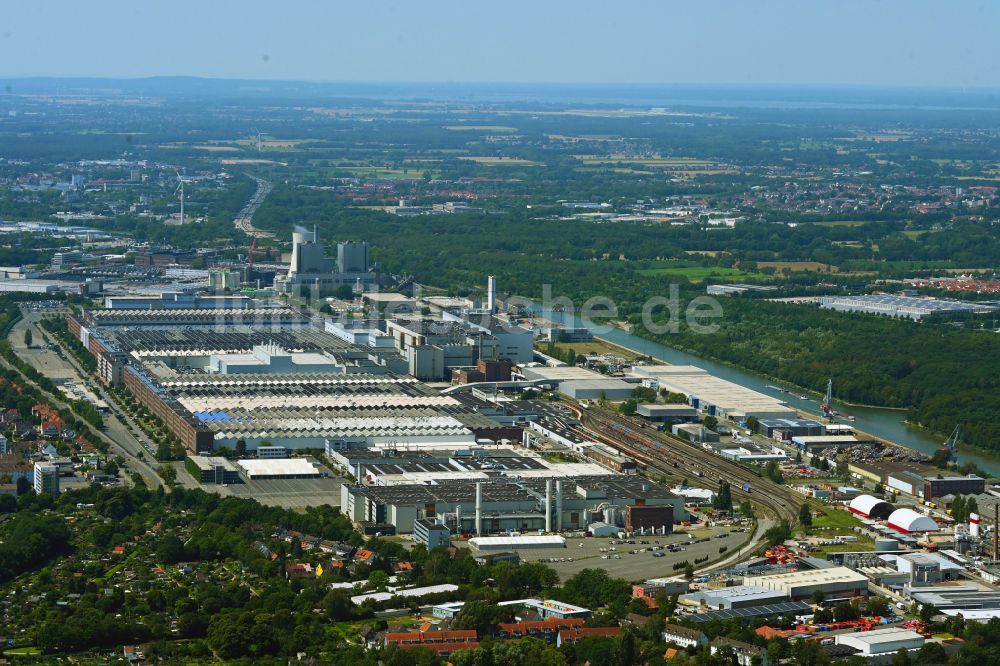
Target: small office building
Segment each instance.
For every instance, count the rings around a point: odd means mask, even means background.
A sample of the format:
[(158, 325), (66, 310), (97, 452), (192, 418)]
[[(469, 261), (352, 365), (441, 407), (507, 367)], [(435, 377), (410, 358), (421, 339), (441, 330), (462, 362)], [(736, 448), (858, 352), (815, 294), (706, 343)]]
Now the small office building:
[(451, 545), (451, 533), (448, 527), (431, 518), (421, 518), (414, 521), (413, 534), (414, 543), (422, 545), (429, 551), (439, 547), (447, 547)]

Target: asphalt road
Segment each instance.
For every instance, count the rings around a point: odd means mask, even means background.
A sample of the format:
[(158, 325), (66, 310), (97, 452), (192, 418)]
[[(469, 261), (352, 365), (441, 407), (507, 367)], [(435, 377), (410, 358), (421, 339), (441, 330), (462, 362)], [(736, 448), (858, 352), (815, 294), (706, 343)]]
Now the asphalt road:
[[(98, 435), (110, 444), (112, 449), (123, 455), (129, 467), (140, 474), (151, 488), (165, 485), (152, 466), (146, 460), (155, 460), (151, 450), (152, 444), (144, 435), (140, 435), (144, 441), (140, 442), (128, 429), (122, 421), (127, 418), (110, 399), (96, 380), (91, 380), (90, 376), (79, 366), (67, 350), (62, 350), (62, 357), (55, 351), (41, 346), (50, 343), (58, 345), (57, 341), (37, 326), (37, 321), (42, 317), (42, 313), (28, 311), (12, 330), (9, 339), (14, 348), (15, 353), (45, 376), (55, 380), (69, 379), (82, 384), (86, 377), (95, 394), (110, 405), (112, 411), (104, 415), (106, 429)], [(30, 349), (24, 345), (24, 331), (28, 329), (32, 331), (33, 345)], [(60, 393), (52, 397), (52, 402), (61, 407), (70, 407)], [(137, 427), (135, 432), (142, 432)]]

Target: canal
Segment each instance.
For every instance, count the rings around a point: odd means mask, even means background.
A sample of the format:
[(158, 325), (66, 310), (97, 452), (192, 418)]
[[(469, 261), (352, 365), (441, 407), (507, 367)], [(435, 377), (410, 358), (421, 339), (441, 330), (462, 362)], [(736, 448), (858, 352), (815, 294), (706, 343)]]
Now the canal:
[[(614, 328), (574, 317), (573, 326), (597, 330), (597, 336), (604, 340), (674, 365), (696, 365), (721, 378), (782, 400), (795, 408), (818, 416), (820, 412), (820, 399), (799, 399), (800, 392), (793, 389), (791, 394), (768, 386), (773, 383), (758, 376), (645, 339), (618, 328)], [(833, 402), (836, 411), (856, 417), (851, 424), (859, 430), (913, 449), (929, 455), (942, 446), (944, 439), (905, 425), (906, 411), (872, 407), (849, 406), (838, 402), (835, 397)], [(1000, 460), (963, 449), (959, 446), (958, 462), (972, 462), (988, 473), (1000, 476)], [(569, 317), (562, 314), (538, 309), (535, 315), (558, 322)], [(825, 385), (814, 389), (825, 392)]]

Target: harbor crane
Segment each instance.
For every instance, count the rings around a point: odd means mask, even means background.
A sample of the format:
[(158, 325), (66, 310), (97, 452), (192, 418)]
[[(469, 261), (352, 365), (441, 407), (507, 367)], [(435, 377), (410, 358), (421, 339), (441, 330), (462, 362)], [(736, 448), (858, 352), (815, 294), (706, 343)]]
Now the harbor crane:
[(943, 443), (942, 450), (947, 451), (947, 462), (953, 462), (957, 461), (957, 451), (961, 438), (961, 427), (959, 423), (955, 427), (950, 437)]
[(821, 409), (824, 417), (831, 420), (835, 414), (832, 404), (832, 377), (828, 382), (825, 396), (821, 405)]

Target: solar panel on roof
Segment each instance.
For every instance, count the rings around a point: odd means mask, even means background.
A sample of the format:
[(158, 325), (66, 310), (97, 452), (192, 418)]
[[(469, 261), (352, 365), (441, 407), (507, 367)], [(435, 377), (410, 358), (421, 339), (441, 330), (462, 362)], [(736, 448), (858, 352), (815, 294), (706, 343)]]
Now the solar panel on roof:
[(790, 614), (798, 614), (811, 609), (810, 605), (804, 602), (796, 601), (736, 609), (719, 610), (687, 616), (685, 618), (695, 622), (705, 622), (717, 620), (774, 616)]

